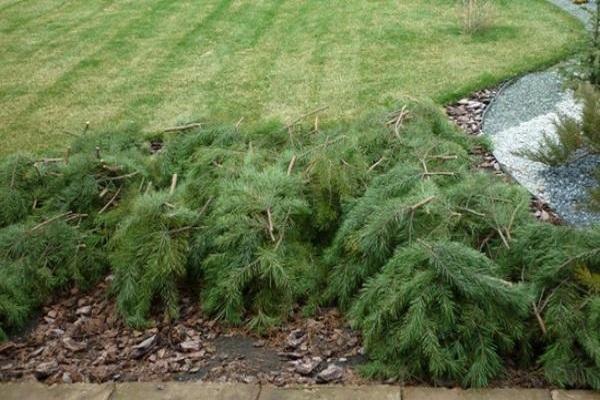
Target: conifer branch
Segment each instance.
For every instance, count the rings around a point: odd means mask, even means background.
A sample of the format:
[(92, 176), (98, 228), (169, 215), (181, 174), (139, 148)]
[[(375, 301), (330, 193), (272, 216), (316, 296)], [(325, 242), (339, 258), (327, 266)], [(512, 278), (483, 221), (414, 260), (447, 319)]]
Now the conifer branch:
[(541, 329), (543, 334), (546, 335), (547, 333), (547, 329), (544, 321), (541, 316), (537, 306), (535, 302), (532, 303), (533, 307), (533, 310), (539, 325)]
[(299, 117), (284, 127), (283, 131), (289, 130), (294, 126), (304, 119), (308, 117), (323, 111), (329, 108), (329, 106), (323, 106), (304, 114)]
[(430, 159), (443, 160), (441, 161), (457, 160), (459, 156), (455, 155), (435, 155), (429, 157)]
[(203, 127), (201, 123), (191, 123), (185, 125), (177, 126), (164, 129), (163, 132), (166, 133), (179, 132), (186, 131), (192, 129), (199, 128)]
[(112, 203), (113, 203), (120, 193), (122, 188), (122, 186), (120, 186), (115, 193), (110, 199), (102, 208), (98, 213), (101, 214), (109, 208)]
[(204, 214), (208, 208), (213, 199), (212, 195), (211, 197), (208, 198), (208, 199), (203, 206), (199, 211), (199, 214), (200, 216)]
[(415, 204), (409, 207), (410, 211), (413, 212), (422, 207), (426, 205), (436, 199), (436, 196), (430, 196)]
[(496, 228), (496, 230), (498, 233), (504, 245), (507, 249), (510, 249), (510, 246), (506, 238), (502, 232), (503, 231), (499, 228)]
[(466, 207), (458, 207), (458, 209), (469, 213), (480, 217), (486, 217), (486, 214), (484, 214)]
[(368, 168), (367, 172), (371, 172), (386, 159), (383, 155), (380, 159)]
[(31, 232), (35, 231), (45, 226), (46, 225), (51, 223), (64, 217), (68, 216), (72, 214), (72, 211), (69, 211), (65, 213), (59, 214), (44, 221), (38, 224), (31, 228)]
[(178, 174), (176, 173), (172, 175), (172, 178), (169, 193), (172, 196), (175, 191), (176, 187), (178, 178)]
[(267, 207), (268, 226), (268, 231), (272, 241), (276, 243), (276, 239), (273, 232), (274, 232), (273, 220), (272, 219), (271, 211), (270, 206), (268, 209)]
[(239, 128), (244, 120), (245, 118), (242, 116), (237, 122), (235, 126), (236, 130), (239, 130)]
[(295, 163), (297, 158), (295, 154), (290, 161), (287, 171), (287, 175), (290, 176)]
[(114, 181), (127, 179), (135, 176), (139, 174), (139, 171), (136, 171), (131, 173), (119, 176), (113, 177), (108, 177), (101, 179), (104, 181)]

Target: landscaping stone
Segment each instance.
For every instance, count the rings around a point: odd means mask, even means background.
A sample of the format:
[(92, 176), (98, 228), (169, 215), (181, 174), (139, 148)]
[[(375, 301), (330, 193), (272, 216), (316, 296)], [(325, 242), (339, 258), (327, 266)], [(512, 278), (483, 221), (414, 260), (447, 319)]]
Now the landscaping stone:
[(259, 400), (401, 400), (400, 387), (372, 385), (374, 386), (333, 386), (297, 388), (279, 388), (268, 386), (262, 388)]
[(117, 400), (257, 400), (260, 390), (259, 385), (250, 385), (240, 384), (236, 385), (201, 383), (126, 383), (117, 385), (112, 399)]
[[(592, 172), (600, 163), (600, 157), (596, 156), (581, 157), (578, 153), (570, 162), (558, 167), (551, 167), (531, 160), (523, 154), (523, 150), (533, 150), (537, 149), (545, 133), (551, 137), (556, 133), (555, 123), (560, 115), (567, 115), (574, 118), (579, 118), (582, 106), (576, 102), (572, 92), (564, 89), (562, 76), (555, 68), (544, 72), (529, 74), (520, 78), (499, 92), (486, 113), (483, 123), (483, 132), (488, 135), (492, 144), (494, 155), (504, 170), (523, 186), (534, 196), (550, 206), (564, 221), (577, 226), (585, 226), (600, 222), (600, 214), (586, 209), (585, 205), (588, 201), (589, 189), (595, 187), (596, 181), (592, 176)], [(549, 0), (578, 18), (589, 27), (590, 14), (581, 7), (575, 5), (569, 0)], [(539, 218), (544, 220), (544, 214), (540, 213)]]
[(334, 364), (330, 364), (326, 369), (320, 372), (317, 376), (317, 382), (323, 382), (327, 383), (334, 382), (340, 380), (343, 376), (344, 372), (342, 368)]
[(457, 388), (451, 389), (423, 387), (407, 387), (402, 389), (402, 400), (551, 400), (550, 393), (548, 390), (538, 389), (476, 389), (465, 390)]
[(97, 385), (93, 384), (78, 384), (49, 386), (33, 381), (18, 383), (9, 383), (0, 385), (0, 399), (5, 400), (109, 400), (114, 389), (114, 384), (108, 384)]
[(554, 400), (600, 400), (600, 392), (582, 391), (573, 390), (575, 391), (556, 390), (551, 391), (551, 399)]

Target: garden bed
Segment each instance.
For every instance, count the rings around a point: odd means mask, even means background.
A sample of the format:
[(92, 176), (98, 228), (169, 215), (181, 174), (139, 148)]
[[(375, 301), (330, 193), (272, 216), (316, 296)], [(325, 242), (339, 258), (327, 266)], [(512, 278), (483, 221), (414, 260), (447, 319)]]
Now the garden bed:
[[(378, 381), (427, 382), (438, 385), (490, 386), (507, 379), (511, 384), (595, 387), (595, 356), (597, 324), (598, 230), (579, 230), (542, 223), (530, 216), (531, 197), (517, 186), (479, 170), (482, 163), (499, 175), (482, 141), (458, 131), (437, 106), (408, 101), (391, 112), (380, 111), (346, 125), (322, 124), (312, 111), (288, 125), (271, 124), (250, 132), (238, 127), (184, 125), (142, 139), (136, 131), (83, 136), (75, 140), (67, 152), (43, 159), (17, 154), (0, 164), (0, 185), (3, 189), (0, 237), (1, 274), (0, 321), (5, 332), (15, 332), (54, 296), (75, 287), (90, 288), (107, 273), (111, 277), (89, 295), (76, 290), (53, 306), (45, 306), (40, 324), (26, 337), (2, 346), (4, 379), (32, 374), (49, 381), (131, 379), (150, 377), (256, 380), (275, 383), (356, 380), (355, 356), (366, 356), (358, 368), (362, 377)], [(266, 338), (243, 339), (235, 334), (248, 331)], [(239, 349), (230, 355), (224, 347)]]

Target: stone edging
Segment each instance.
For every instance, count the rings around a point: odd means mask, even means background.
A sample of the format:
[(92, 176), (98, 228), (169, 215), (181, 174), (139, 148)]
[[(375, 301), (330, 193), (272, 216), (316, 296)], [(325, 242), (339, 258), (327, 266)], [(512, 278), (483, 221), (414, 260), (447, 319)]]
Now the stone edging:
[(0, 399), (5, 400), (219, 400), (393, 400), (572, 400), (600, 400), (600, 392), (510, 388), (504, 389), (448, 389), (425, 387), (408, 387), (375, 385), (355, 386), (323, 386), (278, 388), (280, 387), (240, 384), (222, 384), (191, 382), (184, 383), (168, 382), (85, 384), (71, 384), (47, 386), (35, 381), (0, 384)]

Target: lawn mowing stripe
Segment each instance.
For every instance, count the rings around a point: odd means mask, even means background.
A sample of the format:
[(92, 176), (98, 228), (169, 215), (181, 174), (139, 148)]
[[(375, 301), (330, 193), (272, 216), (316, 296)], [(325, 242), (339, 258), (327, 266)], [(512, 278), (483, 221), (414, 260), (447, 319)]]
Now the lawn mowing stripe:
[[(577, 38), (576, 25), (542, 9), (544, 17), (528, 21), (531, 1), (519, 0), (501, 3), (495, 23), (499, 26), (516, 26), (528, 34), (505, 35), (501, 28), (476, 40), (460, 34), (451, 2), (418, 0), (370, 2), (352, 0), (333, 6), (326, 0), (281, 3), (269, 22), (269, 14), (276, 5), (275, 0), (234, 0), (224, 6), (219, 0), (184, 0), (177, 12), (160, 12), (154, 17), (149, 10), (151, 0), (132, 2), (121, 0), (96, 17), (89, 17), (100, 9), (99, 0), (76, 1), (39, 17), (41, 24), (30, 24), (7, 35), (0, 34), (0, 76), (12, 78), (0, 81), (0, 137), (10, 138), (1, 154), (27, 144), (37, 150), (44, 146), (57, 146), (67, 136), (60, 131), (78, 129), (80, 123), (91, 119), (93, 128), (112, 129), (127, 117), (154, 128), (200, 116), (216, 122), (235, 121), (243, 114), (246, 124), (259, 123), (262, 118), (292, 118), (323, 103), (331, 106), (321, 118), (350, 117), (405, 93), (416, 95), (426, 93), (437, 98), (472, 83), (486, 73), (489, 82), (510, 71), (520, 71), (527, 62), (540, 62), (556, 56), (557, 48)], [(126, 27), (130, 19), (137, 19), (140, 28), (131, 30), (121, 44), (112, 34)], [(200, 23), (195, 8), (203, 7), (200, 12), (207, 15), (222, 6), (220, 14), (206, 24)], [(27, 9), (27, 16), (37, 14), (32, 1), (11, 10)], [(44, 0), (41, 7), (47, 9), (63, 0)], [(20, 17), (9, 10), (2, 15), (10, 18), (4, 25), (14, 26), (11, 16)], [(80, 25), (80, 15), (88, 21)], [(464, 71), (457, 78), (455, 71)]]
[[(310, 107), (308, 91), (308, 85), (301, 85), (293, 90), (287, 84), (289, 78), (288, 73), (296, 69), (302, 72), (302, 66), (301, 62), (305, 61), (316, 41), (310, 30), (311, 21), (314, 17), (312, 11), (316, 7), (314, 2), (304, 2), (296, 6), (292, 23), (284, 26), (281, 35), (282, 39), (276, 41), (278, 51), (277, 56), (267, 60), (268, 72), (265, 68), (264, 74), (266, 78), (263, 104), (254, 112), (267, 118), (277, 118), (283, 120), (296, 117)], [(304, 104), (299, 105), (298, 109), (290, 110), (289, 104), (293, 98), (297, 98), (299, 89), (304, 92), (299, 96), (305, 99)], [(258, 69), (262, 64), (256, 62)], [(277, 79), (282, 76), (288, 79)], [(288, 71), (291, 65), (293, 70)]]
[[(73, 68), (76, 63), (93, 53), (101, 44), (102, 35), (106, 30), (110, 34), (120, 26), (127, 22), (128, 15), (123, 12), (110, 13), (106, 18), (98, 19), (96, 28), (88, 32), (86, 37), (81, 37), (77, 41), (67, 48), (63, 47), (47, 54), (45, 58), (41, 57), (34, 57), (30, 63), (13, 65), (4, 63), (7, 57), (3, 57), (0, 63), (0, 71), (2, 75), (15, 77), (13, 82), (20, 82), (21, 87), (28, 88), (26, 93), (18, 97), (0, 99), (3, 105), (0, 109), (0, 118), (5, 119), (4, 115), (16, 116), (20, 118), (36, 104), (36, 98), (60, 79), (61, 74)], [(27, 118), (18, 120), (11, 118), (6, 129), (1, 129), (0, 137), (7, 133), (14, 135), (12, 128), (23, 124)], [(1, 81), (0, 86), (4, 86), (11, 82)], [(36, 124), (33, 129), (40, 129)]]
[[(115, 70), (114, 66), (104, 74), (110, 78), (110, 84), (92, 89), (89, 95), (93, 98), (106, 98), (107, 103), (116, 109), (112, 116), (112, 120), (134, 120), (147, 122), (147, 118), (136, 99), (148, 97), (154, 97), (161, 93), (163, 86), (147, 84), (165, 59), (163, 49), (168, 48), (168, 44), (181, 41), (189, 33), (181, 29), (182, 26), (188, 26), (188, 22), (198, 22), (198, 17), (207, 16), (213, 11), (200, 2), (188, 1), (190, 2), (176, 2), (185, 8), (178, 7), (177, 12), (171, 12), (169, 18), (164, 19), (159, 29), (151, 30), (153, 34), (143, 38), (133, 57), (130, 57)], [(132, 71), (149, 72), (143, 74), (139, 74), (133, 79)], [(73, 90), (78, 91), (86, 90), (75, 85)], [(94, 125), (109, 121), (103, 121), (95, 120)], [(151, 112), (159, 112), (159, 108), (154, 108)], [(120, 103), (125, 94), (126, 102)], [(169, 81), (161, 82), (169, 87)], [(138, 93), (142, 87), (142, 94)], [(133, 114), (127, 114), (130, 110)], [(195, 30), (195, 25), (191, 28)]]
[(324, 73), (325, 67), (329, 57), (333, 41), (329, 40), (323, 40), (323, 36), (332, 33), (331, 27), (332, 21), (335, 16), (336, 27), (346, 27), (347, 25), (338, 19), (340, 15), (345, 16), (349, 15), (345, 10), (349, 3), (341, 3), (342, 11), (336, 10), (336, 13), (328, 12), (320, 14), (319, 22), (317, 25), (317, 30), (313, 32), (313, 36), (317, 39), (311, 57), (310, 64), (317, 66), (314, 70), (314, 77), (311, 81), (310, 94), (310, 102), (315, 106), (329, 105), (325, 104), (321, 104), (322, 85), (326, 77), (332, 76)]
[[(17, 121), (21, 119), (20, 117), (32, 112), (41, 106), (45, 100), (56, 95), (65, 90), (76, 80), (80, 78), (85, 73), (96, 66), (100, 67), (100, 63), (96, 62), (100, 55), (107, 52), (122, 52), (128, 48), (124, 43), (123, 38), (136, 29), (138, 29), (138, 24), (147, 14), (139, 14), (137, 18), (129, 19), (127, 24), (113, 34), (108, 42), (91, 54), (82, 59), (71, 68), (60, 76), (61, 77), (49, 87), (39, 93), (35, 101), (19, 114)], [(170, 6), (173, 2), (170, 0), (162, 0), (153, 3), (151, 9), (151, 15), (156, 16), (157, 11), (164, 7)]]
[[(116, 0), (106, 0), (103, 2), (94, 2), (95, 7), (93, 8), (87, 4), (85, 7), (88, 14), (80, 16), (71, 24), (62, 23), (59, 30), (58, 28), (44, 34), (44, 42), (35, 47), (31, 47), (30, 51), (19, 51), (18, 55), (20, 59), (32, 57), (38, 58), (38, 53), (43, 53), (54, 46), (65, 42), (66, 36), (84, 24), (88, 28), (78, 33), (81, 38), (86, 38), (95, 37), (99, 27), (106, 31), (110, 29), (110, 24), (103, 24), (101, 18), (96, 18), (99, 14), (103, 13), (106, 7), (111, 5)], [(45, 19), (53, 18), (53, 15), (44, 15), (44, 18), (36, 20), (36, 24), (43, 24)], [(76, 10), (82, 4), (75, 1), (68, 3), (73, 6), (72, 11)], [(90, 20), (97, 20), (97, 25), (89, 24)], [(60, 15), (55, 17), (61, 18)]]
[[(58, 10), (63, 10), (63, 6), (67, 5), (71, 5), (77, 2), (65, 0), (56, 3), (48, 9), (39, 10), (37, 13), (33, 13), (30, 15), (19, 15), (19, 18), (11, 18), (9, 26), (1, 28), (0, 32), (7, 34), (9, 34), (27, 27), (30, 22), (35, 21), (41, 23), (39, 20), (40, 17), (49, 14)], [(35, 2), (39, 4), (43, 2)]]
[[(18, 77), (27, 80), (27, 84), (35, 83), (40, 78), (36, 75), (42, 75), (47, 80), (47, 67), (51, 67), (53, 71), (59, 69), (54, 64), (58, 64), (63, 63), (68, 66), (63, 69), (74, 67), (69, 63), (64, 62), (73, 58), (80, 60), (92, 53), (97, 47), (92, 46), (104, 39), (100, 35), (105, 32), (112, 34), (119, 22), (127, 22), (127, 16), (122, 13), (115, 14), (111, 14), (106, 18), (101, 18), (97, 19), (97, 25), (77, 37), (72, 46), (69, 46), (66, 52), (64, 48), (60, 48), (55, 52), (50, 52), (46, 43), (44, 42), (30, 51), (24, 52), (23, 57), (33, 60), (26, 66), (31, 68), (31, 71), (21, 68), (15, 72), (10, 71), (12, 64), (6, 62), (7, 56), (3, 53), (3, 59), (0, 65), (0, 70), (3, 69), (3, 73), (9, 74), (13, 73)], [(70, 45), (70, 39), (66, 44)]]
[(25, 2), (25, 0), (18, 0), (16, 1), (0, 7), (0, 14), (1, 14), (7, 10), (20, 4), (21, 3)]
[[(262, 107), (262, 99), (246, 99), (249, 93), (265, 94), (268, 81), (268, 71), (278, 57), (285, 42), (293, 39), (289, 33), (289, 29), (302, 21), (303, 15), (291, 14), (298, 9), (297, 2), (286, 2), (276, 6), (280, 17), (274, 18), (267, 32), (254, 31), (254, 23), (247, 23), (248, 17), (246, 12), (243, 17), (238, 13), (229, 16), (228, 20), (234, 21), (237, 28), (227, 40), (234, 42), (233, 51), (228, 47), (214, 49), (214, 60), (200, 60), (196, 65), (188, 64), (172, 73), (174, 77), (196, 75), (187, 89), (200, 94), (182, 102), (175, 96), (182, 93), (175, 87), (170, 89), (161, 103), (158, 114), (155, 114), (154, 124), (163, 123), (171, 124), (180, 121), (189, 121), (198, 117), (212, 121), (236, 121), (243, 116), (247, 122), (260, 113), (250, 116), (250, 113)], [(218, 105), (217, 101), (226, 105), (227, 111)], [(173, 104), (178, 104), (178, 109), (169, 108)], [(200, 77), (196, 71), (203, 72)], [(262, 51), (256, 52), (256, 47)], [(237, 40), (240, 36), (244, 40)], [(210, 93), (217, 93), (213, 97)], [(264, 29), (267, 24), (262, 24)]]
[[(173, 71), (177, 68), (182, 57), (194, 44), (194, 40), (202, 33), (208, 34), (203, 39), (216, 35), (212, 29), (230, 6), (233, 0), (221, 0), (213, 10), (206, 16), (196, 23), (194, 27), (190, 30), (178, 41), (164, 58), (162, 62), (157, 65), (149, 76), (141, 76), (138, 80), (149, 82), (155, 87), (159, 87), (169, 78)], [(127, 113), (131, 110), (135, 110), (141, 105), (155, 105), (159, 103), (155, 94), (144, 94), (131, 99), (129, 108), (123, 111), (127, 114), (122, 117), (128, 118)]]
[[(240, 43), (242, 48), (255, 48), (267, 32), (271, 30), (284, 0), (277, 0), (270, 3), (270, 7), (263, 11), (262, 17), (252, 20), (249, 25), (254, 28), (254, 32), (247, 37)], [(210, 77), (208, 92), (222, 84), (232, 83), (232, 80), (224, 79), (232, 74), (229, 72), (238, 70), (237, 66), (240, 58), (235, 56), (232, 61), (230, 57), (228, 61), (222, 62), (218, 71)], [(211, 96), (207, 98), (205, 107), (211, 115), (217, 114), (218, 110), (214, 107), (222, 98), (227, 96), (227, 92), (221, 92), (217, 90), (216, 92), (222, 94), (219, 96)], [(233, 80), (234, 85), (239, 85), (240, 83), (238, 79)], [(238, 106), (244, 107), (243, 104), (237, 103)], [(268, 57), (273, 58), (272, 53)], [(234, 75), (238, 75), (235, 71)]]

